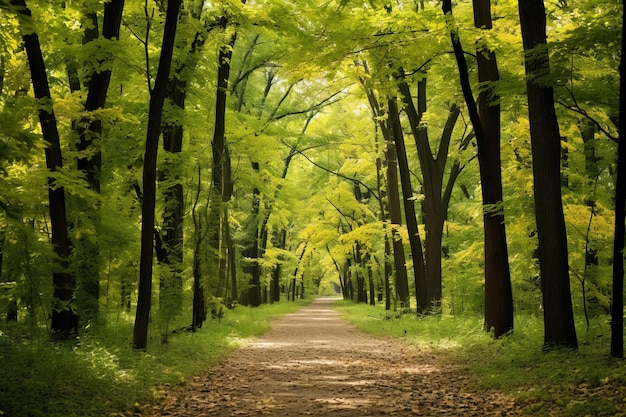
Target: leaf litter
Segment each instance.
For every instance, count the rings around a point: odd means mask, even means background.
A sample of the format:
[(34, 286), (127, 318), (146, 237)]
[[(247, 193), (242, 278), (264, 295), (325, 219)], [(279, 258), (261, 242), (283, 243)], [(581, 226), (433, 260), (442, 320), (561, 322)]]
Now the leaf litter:
[(308, 306), (273, 322), (271, 331), (235, 351), (204, 374), (190, 379), (183, 386), (166, 388), (157, 403), (145, 406), (135, 415), (140, 417), (159, 416), (181, 417), (186, 416), (304, 416), (308, 415), (345, 417), (360, 416), (507, 416), (524, 415), (513, 399), (494, 391), (479, 391), (471, 387), (470, 379), (460, 370), (440, 360), (438, 356), (397, 341), (377, 337), (361, 333), (348, 323), (333, 308), (334, 298), (319, 298)]

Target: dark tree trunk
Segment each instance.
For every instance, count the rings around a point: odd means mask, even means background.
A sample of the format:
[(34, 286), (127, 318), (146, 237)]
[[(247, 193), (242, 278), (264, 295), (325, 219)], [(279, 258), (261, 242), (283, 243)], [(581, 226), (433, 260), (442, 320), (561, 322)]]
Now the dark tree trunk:
[(385, 258), (384, 273), (385, 301), (385, 310), (391, 310), (391, 298), (390, 277), (392, 273), (393, 267), (390, 261), (391, 255), (391, 246), (389, 242), (389, 236), (386, 235), (384, 245), (385, 243)]
[[(472, 93), (467, 65), (458, 33), (454, 27), (450, 33), (454, 51), (457, 62), (462, 89), (477, 142), (479, 166), (484, 210), (483, 218), (484, 224), (485, 290), (485, 329), (489, 331), (494, 330), (494, 337), (500, 337), (513, 328), (513, 304), (505, 226), (504, 222), (500, 148), (500, 113), (499, 98), (493, 84), (499, 80), (499, 73), (495, 53), (487, 49), (477, 51), (477, 55), (479, 82), (490, 84), (480, 92), (477, 106)], [(490, 6), (490, 0), (474, 0), (474, 23), (477, 28), (491, 29), (492, 25)], [(451, 0), (443, 0), (443, 13), (452, 13)]]
[[(253, 307), (258, 307), (261, 303), (261, 286), (260, 279), (261, 271), (259, 261), (261, 238), (258, 233), (261, 228), (259, 222), (260, 200), (260, 192), (258, 188), (254, 188), (253, 192), (251, 213), (248, 218), (248, 229), (252, 234), (251, 238), (242, 254), (248, 259), (248, 265), (244, 270), (250, 274), (248, 293), (248, 298), (249, 304)], [(253, 162), (252, 167), (255, 172), (258, 173), (260, 164)]]
[(153, 260), (153, 233), (155, 217), (156, 187), (156, 171), (159, 137), (162, 130), (162, 113), (167, 91), (167, 87), (172, 60), (179, 10), (183, 0), (168, 0), (167, 10), (162, 45), (158, 69), (153, 91), (151, 91), (146, 138), (143, 173), (143, 194), (141, 244), (140, 269), (137, 307), (133, 338), (133, 349), (145, 350), (147, 346), (148, 327), (151, 301)]
[[(615, 204), (615, 227), (613, 261), (611, 317), (611, 344), (610, 353), (612, 357), (622, 358), (624, 349), (623, 322), (624, 307), (623, 296), (624, 288), (623, 284), (624, 276), (624, 247), (626, 212), (626, 144), (622, 133), (626, 132), (626, 81), (624, 63), (626, 48), (623, 41), (626, 37), (626, 26), (622, 26), (622, 34), (621, 59), (619, 70), (620, 74), (619, 128), (620, 136), (618, 147), (617, 170)], [(622, 17), (626, 18), (626, 2), (623, 2), (624, 10)]]
[[(161, 235), (163, 245), (164, 257), (158, 261), (167, 266), (160, 277), (159, 284), (159, 310), (165, 316), (171, 316), (179, 313), (182, 305), (182, 283), (183, 241), (184, 191), (178, 175), (171, 173), (179, 169), (167, 157), (163, 168), (160, 172), (159, 179), (160, 183), (166, 184), (163, 194), (164, 202), (164, 211)], [(182, 124), (178, 122), (163, 127), (163, 148), (166, 154), (179, 154), (182, 150), (183, 136), (184, 132)], [(186, 82), (178, 75), (169, 79), (167, 90), (167, 98), (182, 111), (184, 109), (187, 90)], [(194, 285), (194, 291), (198, 288)]]
[(376, 305), (376, 291), (374, 281), (372, 268), (369, 265), (367, 268), (368, 279), (369, 293), (369, 305), (374, 306)]
[[(87, 180), (91, 188), (96, 192), (100, 193), (100, 181), (101, 159), (100, 142), (102, 138), (102, 124), (99, 118), (85, 117), (77, 124), (77, 130), (79, 137), (78, 150), (83, 154), (78, 160), (78, 168), (86, 173)], [(104, 108), (111, 78), (111, 70), (94, 71), (88, 82), (88, 93), (84, 108), (86, 112), (92, 112)], [(102, 34), (103, 38), (110, 40), (114, 38), (119, 38), (122, 15), (125, 0), (113, 0), (104, 4), (104, 12)]]
[[(399, 85), (405, 105), (405, 110), (407, 114), (418, 153), (423, 179), (424, 198), (423, 202), (424, 222), (426, 234), (425, 239), (425, 269), (424, 282), (418, 284), (421, 290), (418, 295), (418, 312), (424, 312), (431, 308), (436, 308), (441, 300), (441, 246), (443, 226), (445, 215), (442, 205), (441, 192), (443, 185), (443, 168), (439, 169), (440, 165), (433, 155), (428, 140), (428, 134), (425, 126), (420, 125), (422, 115), (426, 110), (426, 77), (418, 81), (418, 105), (416, 110), (408, 85), (403, 81)], [(445, 165), (446, 150), (443, 159)]]
[(577, 348), (577, 340), (573, 317), (568, 266), (568, 252), (566, 231), (561, 197), (560, 170), (560, 133), (554, 106), (553, 88), (541, 81), (549, 74), (549, 58), (546, 35), (546, 15), (543, 0), (525, 0), (519, 2), (520, 19), (525, 57), (526, 79), (531, 141), (533, 160), (534, 196), (539, 247), (538, 251), (542, 286), (544, 314), (544, 343), (546, 348), (556, 345)]
[(386, 154), (387, 160), (387, 188), (389, 204), (388, 203), (391, 225), (391, 236), (393, 251), (395, 271), (395, 289), (402, 307), (410, 308), (410, 297), (403, 242), (397, 229), (401, 224), (401, 213), (400, 200), (398, 186), (398, 172), (396, 150), (395, 146), (392, 142), (388, 142)]
[[(53, 274), (53, 305), (51, 327), (54, 338), (63, 339), (70, 339), (78, 332), (78, 316), (73, 305), (76, 286), (76, 278), (69, 270), (69, 258), (72, 250), (72, 246), (68, 233), (64, 188), (57, 185), (51, 175), (48, 180), (48, 190), (52, 245), (59, 262), (58, 269)], [(43, 57), (38, 36), (24, 27), (26, 34), (22, 36), (27, 54), (35, 97), (41, 101), (42, 106), (39, 112), (39, 117), (43, 135), (47, 145), (45, 152), (47, 169), (51, 172), (59, 171), (62, 167), (62, 157), (60, 139), (55, 116), (52, 107), (50, 91)], [(31, 11), (27, 8), (24, 0), (12, 0), (11, 4), (18, 7), (18, 12), (25, 21), (31, 22)]]
[[(75, 125), (78, 138), (77, 149), (79, 153), (77, 160), (77, 168), (84, 172), (88, 187), (96, 193), (100, 193), (101, 185), (100, 177), (101, 161), (102, 121), (92, 113), (105, 107), (111, 76), (111, 69), (105, 69), (92, 72), (87, 83), (88, 90), (83, 110), (90, 115), (81, 118)], [(79, 272), (80, 282), (79, 303), (83, 318), (90, 320), (97, 318), (99, 310), (100, 284), (100, 249), (95, 237), (100, 220), (98, 212), (91, 212), (88, 216), (93, 223), (96, 230), (95, 234), (84, 234), (77, 240), (77, 268)], [(119, 37), (124, 0), (115, 0), (104, 4), (102, 38), (110, 40)], [(83, 38), (84, 44), (97, 40), (99, 36), (97, 14), (93, 12), (87, 15), (93, 26), (86, 29)], [(80, 82), (73, 81), (71, 76), (70, 84), (73, 91), (76, 87), (80, 88)], [(99, 59), (99, 65), (105, 65), (106, 61), (113, 61), (113, 55), (105, 59)], [(81, 208), (88, 213), (88, 209)]]
[[(282, 267), (279, 262), (272, 271), (272, 293), (273, 301), (278, 302), (280, 301), (280, 280)], [(275, 245), (276, 248), (284, 250), (286, 246), (287, 234), (286, 230), (282, 228), (278, 233), (277, 241)]]
[(226, 241), (225, 243), (227, 248), (228, 268), (229, 273), (227, 275), (230, 279), (231, 286), (230, 291), (230, 296), (232, 301), (236, 301), (238, 298), (238, 284), (237, 280), (236, 259), (236, 253), (233, 240), (231, 237), (230, 227), (228, 222), (225, 222), (224, 226), (225, 228), (225, 233)]
[(308, 242), (305, 242), (304, 246), (298, 260), (298, 262), (294, 271), (292, 278), (292, 284), (291, 282), (290, 288), (292, 295), (292, 301), (296, 301), (297, 285), (297, 276), (300, 265), (305, 254), (308, 246)]
[[(219, 52), (218, 59), (217, 87), (215, 109), (215, 121), (212, 145), (212, 181), (213, 187), (211, 207), (211, 218), (215, 220), (214, 227), (209, 243), (212, 252), (218, 256), (213, 256), (211, 262), (219, 266), (226, 266), (230, 271), (218, 271), (217, 276), (224, 277), (230, 274), (232, 281), (231, 297), (236, 301), (236, 273), (234, 267), (234, 245), (229, 245), (222, 241), (221, 237), (226, 235), (219, 230), (229, 230), (228, 218), (225, 214), (225, 203), (231, 199), (230, 158), (225, 137), (226, 119), (226, 111), (231, 65), (232, 52), (236, 41), (236, 31), (231, 36), (228, 44), (222, 45)], [(227, 16), (221, 16), (220, 21), (221, 31), (226, 32), (229, 22)], [(225, 263), (220, 262), (220, 257), (226, 257), (229, 261)]]
[(17, 301), (15, 295), (11, 293), (11, 287), (9, 283), (11, 283), (10, 277), (6, 277), (5, 271), (3, 270), (4, 262), (4, 249), (6, 238), (5, 234), (2, 230), (0, 233), (0, 282), (3, 282), (7, 283), (6, 287), (8, 288), (8, 291), (3, 290), (2, 293), (3, 298), (7, 301), (6, 319), (6, 323), (14, 322), (18, 322), (18, 314)]
[[(379, 157), (376, 161), (376, 180), (379, 197), (381, 218), (385, 232), (385, 257), (384, 261), (385, 301), (385, 310), (391, 310), (391, 291), (390, 278), (395, 266), (396, 273), (395, 278), (396, 293), (398, 293), (398, 285), (402, 286), (402, 292), (406, 291), (405, 297), (409, 297), (408, 280), (406, 271), (404, 249), (402, 241), (396, 242), (399, 237), (394, 227), (394, 221), (391, 216), (391, 212), (394, 211), (394, 218), (400, 224), (401, 220), (400, 207), (400, 197), (398, 187), (397, 157), (392, 129), (385, 120), (384, 114), (373, 89), (367, 85), (365, 79), (361, 79), (361, 84), (365, 90), (374, 121), (378, 126), (387, 145), (384, 162)], [(382, 175), (381, 170), (383, 164), (387, 169), (387, 195), (382, 191)], [(394, 264), (391, 261), (391, 249), (393, 243)], [(367, 63), (364, 63), (365, 72), (368, 72)], [(378, 138), (375, 145), (378, 153)], [(401, 301), (403, 296), (398, 295)]]
[(420, 301), (424, 302), (423, 296), (426, 292), (426, 288), (422, 287), (425, 282), (425, 276), (424, 259), (416, 215), (408, 161), (398, 108), (395, 99), (388, 99), (388, 126), (391, 130), (396, 149), (400, 179), (402, 189), (404, 209), (410, 245), (413, 261), (413, 265), (416, 297), (418, 301), (417, 310), (422, 311), (428, 308), (428, 306), (420, 305)]
[[(418, 84), (417, 108), (414, 104), (409, 87), (403, 79), (403, 73), (400, 69), (401, 80), (399, 87), (405, 105), (405, 109), (415, 142), (423, 178), (424, 202), (423, 200), (424, 222), (426, 231), (425, 244), (425, 282), (419, 285), (426, 290), (419, 295), (418, 306), (418, 311), (425, 311), (433, 307), (435, 312), (439, 311), (442, 293), (442, 234), (453, 186), (462, 168), (455, 161), (444, 190), (444, 176), (452, 133), (461, 110), (454, 103), (451, 107), (440, 139), (436, 157), (432, 154), (426, 126), (421, 125), (421, 119), (426, 110), (426, 78), (421, 79)], [(459, 149), (464, 149), (468, 138), (463, 138)]]

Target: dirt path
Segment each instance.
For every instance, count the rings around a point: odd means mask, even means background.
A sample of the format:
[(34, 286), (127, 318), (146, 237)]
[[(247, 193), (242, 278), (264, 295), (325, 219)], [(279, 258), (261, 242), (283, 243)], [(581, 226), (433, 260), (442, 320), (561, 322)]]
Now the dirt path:
[(144, 416), (304, 416), (308, 415), (319, 416), (493, 416), (516, 415), (512, 401), (499, 395), (471, 392), (465, 377), (451, 369), (440, 368), (434, 355), (405, 346), (400, 342), (377, 338), (361, 333), (341, 318), (332, 307), (335, 299), (319, 298), (310, 305), (272, 323), (272, 330), (233, 353), (203, 376), (194, 378), (181, 389), (168, 392), (162, 401), (146, 410)]

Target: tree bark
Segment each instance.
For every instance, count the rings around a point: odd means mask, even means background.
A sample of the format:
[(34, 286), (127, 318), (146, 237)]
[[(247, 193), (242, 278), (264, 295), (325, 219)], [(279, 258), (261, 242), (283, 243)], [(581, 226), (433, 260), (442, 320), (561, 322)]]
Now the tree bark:
[[(477, 57), (479, 82), (487, 84), (480, 92), (477, 106), (471, 88), (467, 66), (459, 35), (456, 27), (450, 26), (450, 35), (459, 72), (461, 86), (477, 142), (483, 204), (485, 277), (485, 295), (484, 326), (487, 331), (493, 330), (496, 338), (505, 334), (513, 328), (513, 304), (505, 226), (504, 222), (500, 148), (500, 113), (499, 98), (493, 84), (499, 80), (499, 74), (495, 53), (487, 49), (477, 49)], [(490, 0), (474, 0), (474, 23), (477, 28), (491, 29), (492, 25), (490, 6)], [(452, 15), (452, 0), (443, 0), (443, 13)]]
[(145, 350), (147, 346), (148, 327), (151, 302), (153, 257), (153, 233), (155, 217), (156, 187), (156, 170), (158, 150), (158, 143), (162, 128), (161, 124), (163, 107), (167, 92), (167, 87), (172, 60), (179, 10), (183, 0), (168, 0), (167, 10), (159, 64), (153, 91), (151, 93), (150, 99), (143, 172), (143, 194), (140, 269), (138, 299), (133, 338), (133, 349)]
[[(100, 193), (100, 181), (101, 157), (100, 142), (102, 138), (102, 123), (99, 118), (83, 117), (77, 125), (77, 130), (79, 137), (78, 150), (84, 153), (78, 160), (78, 168), (86, 173), (88, 183), (94, 191)], [(108, 69), (102, 69), (91, 74), (88, 84), (88, 92), (84, 107), (86, 112), (91, 112), (104, 108), (109, 87), (112, 71)], [(109, 40), (119, 37), (124, 4), (124, 0), (112, 0), (104, 4), (104, 12), (102, 34), (103, 38)]]
[(401, 215), (400, 200), (398, 186), (398, 168), (395, 144), (388, 141), (386, 154), (387, 160), (387, 189), (389, 204), (389, 210), (391, 225), (391, 238), (393, 251), (395, 272), (395, 290), (402, 307), (410, 308), (410, 297), (403, 242), (401, 237), (397, 230), (401, 224)]
[[(624, 247), (626, 212), (626, 149), (625, 136), (621, 134), (626, 132), (626, 81), (624, 63), (626, 48), (623, 41), (626, 37), (626, 26), (622, 25), (622, 34), (621, 59), (619, 70), (620, 78), (619, 123), (620, 139), (618, 143), (617, 173), (615, 203), (615, 227), (613, 261), (612, 290), (611, 317), (611, 344), (610, 353), (612, 357), (622, 358), (624, 354), (623, 318), (624, 310), (623, 294), (624, 290)], [(626, 1), (624, 1), (623, 17), (626, 18)]]
[[(76, 241), (77, 264), (80, 280), (79, 305), (82, 310), (81, 316), (89, 320), (97, 318), (99, 310), (100, 286), (100, 249), (96, 238), (100, 215), (83, 207), (96, 230), (94, 234), (84, 234)], [(77, 159), (77, 168), (84, 172), (88, 187), (99, 194), (101, 189), (100, 173), (102, 160), (101, 151), (101, 145), (103, 129), (100, 118), (91, 114), (81, 118), (75, 125), (75, 130), (78, 136), (78, 142), (76, 148), (79, 152)], [(104, 108), (110, 83), (113, 56), (111, 53), (107, 58), (98, 60), (98, 65), (105, 65), (105, 68), (94, 71), (90, 76), (87, 82), (88, 89), (84, 107), (85, 113), (92, 113), (100, 109)], [(124, 0), (114, 0), (104, 5), (104, 11), (102, 33), (103, 38), (109, 40), (119, 37)], [(99, 36), (97, 13), (93, 12), (86, 15), (93, 26), (86, 29), (83, 38), (84, 44), (97, 40)], [(80, 88), (80, 82), (71, 81), (72, 89)], [(84, 299), (81, 304), (81, 294)], [(79, 204), (84, 205), (82, 200)]]
[[(224, 234), (220, 230), (229, 229), (228, 218), (225, 214), (224, 204), (231, 199), (230, 168), (230, 158), (225, 137), (226, 119), (226, 107), (227, 103), (232, 53), (236, 38), (236, 31), (230, 37), (229, 41), (220, 48), (218, 60), (217, 87), (215, 109), (215, 120), (212, 144), (212, 181), (213, 187), (211, 207), (211, 217), (215, 222), (215, 226), (209, 242), (213, 252), (218, 255), (211, 261), (220, 266), (225, 266), (230, 269), (230, 274), (233, 279), (237, 276), (234, 269), (230, 268), (234, 260), (233, 247), (221, 239)], [(219, 25), (225, 35), (229, 22), (226, 16), (221, 16)], [(218, 277), (229, 276), (228, 271), (218, 270)], [(220, 257), (227, 257), (228, 263), (220, 262)]]
[[(447, 162), (451, 136), (460, 113), (460, 109), (454, 103), (450, 108), (447, 120), (442, 133), (436, 156), (434, 156), (430, 146), (427, 127), (421, 124), (422, 115), (426, 112), (426, 91), (427, 79), (423, 78), (418, 83), (417, 108), (413, 101), (409, 87), (405, 81), (403, 73), (400, 69), (399, 74), (400, 79), (399, 88), (405, 104), (405, 110), (416, 146), (423, 178), (424, 199), (423, 203), (424, 215), (424, 223), (426, 231), (425, 244), (425, 281), (419, 287), (425, 289), (419, 297), (418, 304), (418, 310), (422, 312), (432, 308), (439, 312), (442, 294), (442, 235), (452, 188), (461, 170), (455, 161), (444, 189), (444, 175)], [(465, 149), (467, 137), (461, 142), (460, 149)]]
[(533, 161), (534, 194), (537, 229), (539, 244), (538, 250), (543, 298), (544, 316), (544, 347), (561, 346), (577, 349), (577, 340), (573, 317), (568, 266), (568, 249), (561, 195), (560, 170), (560, 133), (554, 106), (553, 88), (545, 83), (545, 78), (550, 72), (549, 58), (546, 34), (546, 14), (543, 0), (524, 0), (519, 2), (520, 21), (525, 55), (525, 63), (531, 142)]
[[(69, 272), (69, 259), (72, 250), (72, 246), (69, 236), (65, 200), (64, 188), (58, 185), (52, 174), (48, 179), (48, 193), (52, 243), (54, 251), (58, 258), (58, 270), (53, 271), (53, 305), (51, 325), (52, 335), (54, 339), (69, 339), (75, 336), (78, 330), (78, 315), (75, 310), (74, 301), (76, 286), (76, 278), (73, 273)], [(28, 59), (35, 97), (40, 101), (39, 117), (43, 136), (47, 143), (45, 150), (47, 168), (51, 174), (61, 170), (63, 164), (60, 140), (56, 119), (52, 106), (51, 95), (46, 71), (38, 35), (33, 32), (25, 33), (29, 29), (23, 28), (24, 32), (23, 39)], [(24, 0), (11, 0), (11, 5), (16, 6), (20, 20), (27, 23), (30, 29), (32, 13), (27, 7)]]
[(413, 191), (411, 183), (410, 172), (402, 128), (401, 128), (399, 112), (395, 99), (388, 99), (388, 126), (391, 130), (396, 149), (397, 158), (403, 197), (404, 210), (413, 262), (416, 298), (418, 302), (417, 311), (423, 310), (429, 307), (419, 304), (420, 301), (424, 302), (423, 295), (427, 292), (423, 285), (425, 282), (425, 272), (423, 251), (418, 226), (413, 196)]

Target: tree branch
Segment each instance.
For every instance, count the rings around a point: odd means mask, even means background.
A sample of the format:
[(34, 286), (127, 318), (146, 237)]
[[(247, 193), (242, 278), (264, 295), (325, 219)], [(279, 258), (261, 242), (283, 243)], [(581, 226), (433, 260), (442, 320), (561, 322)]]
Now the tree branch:
[(350, 181), (353, 183), (357, 183), (367, 189), (370, 193), (375, 199), (379, 200), (379, 196), (369, 187), (361, 181), (357, 179), (349, 177), (340, 173), (331, 170), (317, 163), (311, 159), (301, 151), (296, 149), (295, 152), (301, 155), (308, 161), (313, 165), (323, 170), (324, 171), (343, 179)]

